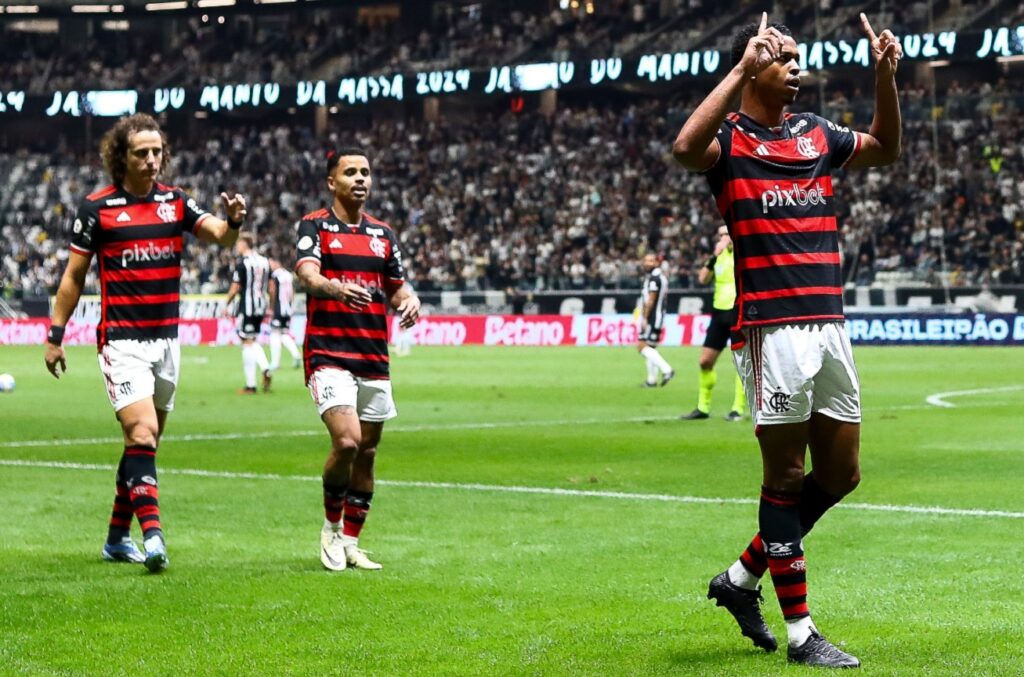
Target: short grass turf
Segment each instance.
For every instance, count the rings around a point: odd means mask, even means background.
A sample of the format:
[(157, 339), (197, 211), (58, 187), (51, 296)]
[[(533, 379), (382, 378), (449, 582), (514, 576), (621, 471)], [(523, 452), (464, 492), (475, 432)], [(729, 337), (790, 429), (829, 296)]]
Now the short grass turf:
[[(387, 425), (378, 458), (378, 486), (362, 545), (386, 566), (382, 572), (326, 572), (317, 559), (322, 497), (317, 479), (328, 444), (299, 372), (283, 368), (270, 395), (240, 396), (241, 359), (237, 348), (185, 348), (178, 399), (159, 453), (161, 502), (172, 565), (160, 576), (99, 560), (121, 444), (92, 348), (69, 348), (69, 371), (59, 383), (44, 371), (41, 348), (1, 347), (0, 371), (15, 374), (17, 390), (0, 394), (0, 674), (85, 675), (279, 674), (466, 675), (753, 675), (814, 673), (786, 665), (784, 653), (765, 655), (740, 635), (731, 617), (705, 598), (708, 580), (735, 559), (755, 530), (760, 461), (750, 424), (724, 422), (732, 396), (732, 367), (727, 355), (719, 362), (712, 420), (676, 421), (696, 403), (697, 348), (664, 349), (679, 374), (667, 388), (642, 390), (643, 362), (632, 348), (419, 348), (392, 367), (400, 417)], [(807, 539), (811, 608), (823, 633), (863, 660), (865, 675), (1010, 675), (1024, 672), (1024, 595), (1021, 591), (1024, 508), (1021, 406), (1024, 402), (1024, 353), (1017, 349), (911, 348), (860, 348), (856, 350), (864, 390), (863, 483), (846, 505), (831, 511)], [(764, 613), (780, 639), (786, 632), (769, 583)], [(951, 408), (927, 403), (930, 395), (966, 392), (941, 399)], [(909, 513), (907, 506), (952, 509)], [(567, 490), (559, 495), (511, 489)]]

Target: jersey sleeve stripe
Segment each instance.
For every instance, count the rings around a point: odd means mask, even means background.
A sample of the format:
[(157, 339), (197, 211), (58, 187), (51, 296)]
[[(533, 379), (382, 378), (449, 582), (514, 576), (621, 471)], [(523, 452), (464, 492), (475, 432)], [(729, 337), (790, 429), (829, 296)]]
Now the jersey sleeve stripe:
[(75, 244), (71, 244), (69, 248), (73, 252), (84, 255), (90, 255), (94, 253), (92, 250), (86, 249)]
[(200, 216), (198, 218), (192, 230), (193, 234), (197, 234), (202, 223), (208, 218), (213, 215), (207, 212)]
[(319, 268), (321, 265), (321, 261), (318, 257), (308, 256), (300, 259), (296, 262), (295, 268), (296, 272), (303, 264), (308, 263), (315, 263)]
[(847, 159), (842, 163), (841, 167), (845, 167), (860, 151), (862, 147), (863, 143), (862, 137), (862, 133), (858, 132), (853, 132), (855, 140), (854, 147), (851, 153)]

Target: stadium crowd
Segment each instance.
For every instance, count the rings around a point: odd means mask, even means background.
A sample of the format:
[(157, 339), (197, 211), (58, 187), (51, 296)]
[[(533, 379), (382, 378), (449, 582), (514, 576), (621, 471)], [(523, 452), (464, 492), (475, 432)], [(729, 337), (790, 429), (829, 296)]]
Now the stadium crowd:
[[(283, 126), (208, 128), (202, 139), (171, 138), (174, 160), (166, 181), (183, 187), (209, 207), (223, 188), (235, 189), (249, 197), (250, 223), (265, 251), (291, 261), (294, 223), (304, 214), (326, 205), (323, 152), (330, 146), (358, 144), (370, 150), (376, 177), (370, 212), (390, 222), (401, 236), (412, 281), (420, 291), (520, 288), (524, 290), (633, 288), (636, 284), (638, 256), (652, 250), (664, 257), (672, 287), (691, 287), (712, 246), (712, 236), (720, 220), (701, 179), (678, 168), (670, 157), (670, 145), (693, 102), (646, 99), (630, 103), (565, 105), (555, 115), (482, 113), (433, 123), (420, 120), (377, 123), (361, 131), (316, 138), (308, 128)], [(992, 84), (951, 85), (942, 97), (941, 122), (934, 138), (929, 116), (932, 105), (925, 89), (904, 89), (905, 132), (903, 157), (894, 167), (847, 174), (837, 184), (846, 281), (865, 286), (886, 277), (906, 283), (963, 285), (1024, 283), (1024, 180), (1024, 148), (1020, 118), (1021, 91), (1002, 81)], [(72, 217), (79, 198), (108, 182), (94, 150), (78, 154), (62, 149), (51, 154), (24, 152), (0, 156), (0, 179), (9, 187), (0, 198), (0, 217), (3, 294), (44, 295), (53, 292), (63, 267)], [(189, 246), (182, 287), (191, 292), (222, 292), (229, 284), (231, 252)], [(836, 89), (822, 105), (828, 118), (865, 129), (872, 115), (870, 102)]]

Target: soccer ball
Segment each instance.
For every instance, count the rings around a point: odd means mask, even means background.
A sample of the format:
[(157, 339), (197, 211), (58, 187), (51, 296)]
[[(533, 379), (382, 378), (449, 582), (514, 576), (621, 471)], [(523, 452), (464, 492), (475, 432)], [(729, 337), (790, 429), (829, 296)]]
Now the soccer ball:
[(12, 392), (15, 388), (15, 379), (10, 373), (0, 374), (0, 392)]

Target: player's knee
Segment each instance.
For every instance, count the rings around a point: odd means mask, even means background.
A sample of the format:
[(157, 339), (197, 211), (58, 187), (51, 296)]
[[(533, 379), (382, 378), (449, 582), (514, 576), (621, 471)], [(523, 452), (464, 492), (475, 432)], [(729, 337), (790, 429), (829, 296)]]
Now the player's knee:
[(359, 450), (359, 440), (350, 435), (342, 433), (343, 434), (332, 435), (332, 452), (337, 456), (347, 459), (351, 459)]
[(146, 446), (156, 448), (159, 435), (157, 426), (155, 422), (139, 421), (127, 425), (125, 431), (125, 436), (130, 445), (137, 446)]
[(858, 487), (861, 480), (861, 475), (859, 467), (854, 467), (840, 479), (838, 490), (836, 493), (841, 496), (845, 496), (853, 492)]
[(776, 468), (765, 477), (765, 487), (771, 491), (787, 493), (799, 493), (802, 489), (805, 472), (802, 465), (795, 464), (780, 468)]
[(361, 446), (358, 452), (357, 461), (366, 464), (372, 465), (375, 460), (377, 449), (376, 445), (371, 445), (369, 446)]
[(703, 357), (699, 359), (699, 366), (702, 371), (708, 371), (714, 368), (715, 364), (715, 360)]

